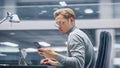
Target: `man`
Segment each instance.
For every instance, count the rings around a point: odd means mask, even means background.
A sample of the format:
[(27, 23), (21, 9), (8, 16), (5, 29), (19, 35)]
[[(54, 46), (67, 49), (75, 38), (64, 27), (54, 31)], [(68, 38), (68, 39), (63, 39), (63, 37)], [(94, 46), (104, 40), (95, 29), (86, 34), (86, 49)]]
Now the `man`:
[(67, 52), (68, 56), (64, 56), (57, 53), (51, 49), (49, 48), (39, 48), (38, 50), (40, 55), (44, 56), (46, 58), (42, 60), (41, 59), (41, 64), (49, 64), (55, 66), (57, 66), (61, 64), (62, 65), (66, 67), (64, 68), (93, 68), (95, 64), (95, 56), (93, 48), (93, 46), (87, 35), (78, 28), (75, 25), (75, 15), (72, 9), (68, 8), (61, 8), (63, 9), (59, 9), (54, 12), (54, 15), (57, 27), (59, 28), (59, 32), (62, 34), (66, 34), (68, 37), (67, 44), (68, 42), (67, 48)]

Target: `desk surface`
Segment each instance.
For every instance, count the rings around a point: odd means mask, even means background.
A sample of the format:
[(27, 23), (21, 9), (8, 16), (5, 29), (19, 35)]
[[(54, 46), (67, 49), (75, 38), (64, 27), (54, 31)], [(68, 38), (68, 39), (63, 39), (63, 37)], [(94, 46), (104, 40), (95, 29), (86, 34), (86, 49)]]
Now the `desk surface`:
[(42, 65), (38, 66), (0, 66), (0, 68), (48, 68), (48, 66)]
[(0, 66), (0, 68), (64, 68), (62, 66), (54, 67), (54, 66), (42, 65), (37, 65), (33, 66)]

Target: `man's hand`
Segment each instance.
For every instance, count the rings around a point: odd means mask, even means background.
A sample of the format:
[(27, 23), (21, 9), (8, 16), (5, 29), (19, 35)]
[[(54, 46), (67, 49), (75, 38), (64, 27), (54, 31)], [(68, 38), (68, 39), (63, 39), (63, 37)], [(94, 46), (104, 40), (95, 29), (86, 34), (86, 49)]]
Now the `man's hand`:
[(46, 59), (42, 59), (40, 63), (41, 64), (46, 64), (44, 65), (48, 64), (47, 65), (57, 66), (58, 64), (58, 62), (56, 61), (50, 60), (52, 59), (44, 58)]
[(58, 55), (56, 52), (49, 48), (39, 48), (38, 50), (39, 54), (45, 57), (45, 58), (56, 59)]

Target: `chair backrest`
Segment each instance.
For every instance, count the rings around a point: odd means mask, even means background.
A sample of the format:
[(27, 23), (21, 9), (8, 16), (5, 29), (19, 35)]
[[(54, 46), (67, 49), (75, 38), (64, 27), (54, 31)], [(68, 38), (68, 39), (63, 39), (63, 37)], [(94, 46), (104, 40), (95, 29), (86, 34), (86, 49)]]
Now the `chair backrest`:
[(111, 54), (110, 56), (111, 52), (111, 45), (112, 47), (111, 43), (112, 39), (111, 41), (111, 36), (109, 32), (105, 31), (104, 31), (100, 33), (100, 40), (98, 54), (96, 63), (95, 68), (109, 68), (110, 58)]

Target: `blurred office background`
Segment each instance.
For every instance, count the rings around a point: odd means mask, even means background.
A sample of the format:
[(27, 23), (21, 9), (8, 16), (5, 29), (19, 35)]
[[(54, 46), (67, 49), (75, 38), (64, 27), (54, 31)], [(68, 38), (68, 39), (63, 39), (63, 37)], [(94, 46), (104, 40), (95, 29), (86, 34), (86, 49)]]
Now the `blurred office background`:
[[(66, 44), (67, 44), (66, 40), (66, 35), (61, 35), (58, 31), (57, 27), (55, 27), (55, 23), (54, 19), (53, 14), (54, 11), (60, 8), (68, 7), (73, 9), (75, 11), (76, 17), (76, 25), (88, 35), (92, 42), (94, 46), (94, 49), (97, 55), (98, 48), (99, 44), (99, 40), (100, 32), (103, 31), (107, 31), (111, 33), (112, 37), (112, 43), (111, 60), (111, 64), (110, 62), (111, 68), (120, 68), (120, 0), (0, 0), (0, 20), (1, 20), (5, 17), (7, 12), (15, 13), (19, 16), (20, 20), (20, 23), (12, 23), (7, 20), (4, 22), (0, 24), (0, 65), (19, 65), (20, 57), (21, 56), (20, 51), (21, 49), (25, 49), (25, 50), (27, 53), (26, 60), (31, 62), (34, 65), (39, 65), (40, 59), (44, 57), (42, 57), (38, 55), (35, 45), (33, 44), (34, 42), (45, 43), (41, 45), (46, 45), (43, 47), (49, 47), (55, 50), (55, 51), (64, 55), (66, 55)], [(6, 43), (6, 42), (10, 44), (11, 44), (12, 42), (12, 46), (9, 45), (9, 47)], [(15, 46), (13, 46), (14, 45), (15, 43)]]

